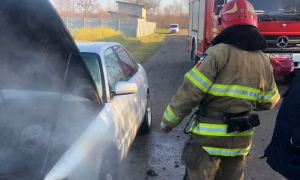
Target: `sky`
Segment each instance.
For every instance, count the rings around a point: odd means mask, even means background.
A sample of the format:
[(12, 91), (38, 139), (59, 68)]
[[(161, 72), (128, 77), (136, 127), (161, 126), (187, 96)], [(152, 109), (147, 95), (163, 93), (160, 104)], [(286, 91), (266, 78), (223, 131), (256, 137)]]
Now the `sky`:
[[(161, 0), (162, 6), (165, 6), (172, 3), (172, 0)], [(106, 6), (107, 0), (98, 0), (101, 6), (105, 8)]]

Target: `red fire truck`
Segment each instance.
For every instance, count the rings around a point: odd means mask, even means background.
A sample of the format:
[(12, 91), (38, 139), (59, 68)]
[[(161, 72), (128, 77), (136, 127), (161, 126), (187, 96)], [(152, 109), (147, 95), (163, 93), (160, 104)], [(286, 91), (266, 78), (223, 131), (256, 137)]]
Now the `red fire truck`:
[[(289, 80), (300, 71), (300, 15), (297, 8), (299, 6), (298, 1), (284, 0), (248, 0), (255, 8), (259, 20), (258, 27), (259, 30), (265, 37), (269, 46), (264, 51), (269, 57), (274, 69), (274, 75), (280, 76), (284, 76), (286, 80)], [(202, 55), (210, 46), (211, 41), (222, 29), (218, 22), (219, 14), (223, 6), (228, 2), (233, 0), (190, 0), (189, 5), (189, 52), (191, 52), (191, 59), (195, 65)]]

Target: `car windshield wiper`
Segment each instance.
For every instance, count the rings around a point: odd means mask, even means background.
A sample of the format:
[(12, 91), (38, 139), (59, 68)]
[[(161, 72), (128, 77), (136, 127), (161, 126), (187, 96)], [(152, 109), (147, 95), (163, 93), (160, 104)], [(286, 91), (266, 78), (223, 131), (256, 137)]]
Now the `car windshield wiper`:
[(270, 18), (274, 21), (278, 21), (278, 19), (266, 13), (261, 14), (263, 15)]

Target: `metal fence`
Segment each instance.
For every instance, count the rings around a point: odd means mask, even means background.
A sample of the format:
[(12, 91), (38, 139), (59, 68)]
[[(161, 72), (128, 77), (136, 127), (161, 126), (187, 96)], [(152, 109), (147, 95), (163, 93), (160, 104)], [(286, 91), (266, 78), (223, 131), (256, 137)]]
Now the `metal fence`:
[(113, 28), (116, 30), (121, 31), (123, 32), (125, 36), (130, 37), (139, 37), (143, 36), (148, 35), (155, 32), (156, 28), (156, 23), (148, 22), (140, 20), (128, 20), (108, 19), (88, 18), (67, 18), (63, 17), (62, 19), (66, 26), (69, 30), (71, 32), (75, 30), (76, 28), (89, 27), (103, 26)]

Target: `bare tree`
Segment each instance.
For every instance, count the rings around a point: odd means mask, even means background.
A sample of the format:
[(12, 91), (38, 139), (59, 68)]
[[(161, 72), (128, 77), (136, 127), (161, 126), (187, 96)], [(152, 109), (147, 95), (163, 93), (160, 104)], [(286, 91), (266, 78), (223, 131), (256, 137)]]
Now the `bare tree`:
[(184, 11), (188, 12), (189, 10), (189, 4), (190, 0), (181, 0), (182, 6), (183, 4)]
[(55, 0), (53, 1), (52, 1), (54, 6), (58, 13), (62, 16), (70, 16), (72, 12), (72, 1), (70, 0)]
[(188, 11), (185, 6), (184, 3), (189, 3), (182, 0), (174, 0), (173, 3), (159, 10), (158, 13), (152, 16), (148, 17), (148, 21), (151, 21), (156, 22), (157, 26), (157, 28), (169, 28), (170, 24), (179, 24), (180, 28), (183, 29), (187, 29), (189, 20), (188, 22), (189, 15)]
[(79, 0), (77, 4), (82, 10), (83, 8), (84, 13), (84, 17), (86, 18), (88, 14), (89, 14), (94, 11), (99, 7), (99, 2), (98, 4), (97, 0)]
[(114, 11), (118, 11), (118, 3), (117, 5), (116, 0), (106, 0), (107, 2), (107, 9), (110, 10)]

